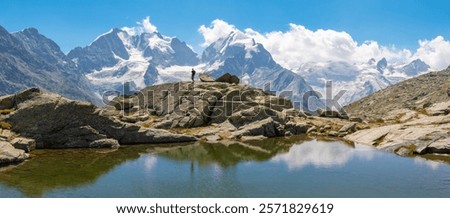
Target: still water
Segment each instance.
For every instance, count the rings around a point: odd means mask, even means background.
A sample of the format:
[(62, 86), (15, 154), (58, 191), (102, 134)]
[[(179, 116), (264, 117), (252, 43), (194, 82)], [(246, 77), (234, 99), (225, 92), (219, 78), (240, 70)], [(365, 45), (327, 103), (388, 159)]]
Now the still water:
[(200, 143), (167, 145), (156, 147), (149, 145), (123, 147), (118, 150), (96, 150), (88, 149), (66, 150), (40, 150), (32, 152), (32, 159), (17, 166), (0, 169), (0, 197), (450, 197), (450, 164), (441, 160), (431, 160), (437, 157), (407, 158), (377, 150), (367, 146), (350, 145), (340, 141), (328, 141), (300, 138), (272, 139), (256, 142), (228, 144), (229, 145)]

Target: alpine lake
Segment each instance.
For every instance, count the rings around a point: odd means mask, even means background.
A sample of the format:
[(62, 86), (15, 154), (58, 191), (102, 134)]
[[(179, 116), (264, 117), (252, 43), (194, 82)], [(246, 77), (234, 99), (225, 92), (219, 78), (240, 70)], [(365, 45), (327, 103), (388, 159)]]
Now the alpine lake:
[(289, 138), (273, 138), (260, 141), (236, 142), (225, 144), (214, 144), (202, 142), (175, 144), (124, 146), (116, 150), (102, 149), (35, 150), (31, 152), (31, 158), (23, 163), (0, 168), (0, 197), (151, 197), (292, 197), (296, 198), (311, 197), (450, 197), (450, 156), (429, 156), (404, 157), (378, 150), (370, 146), (354, 145), (341, 141), (300, 137)]

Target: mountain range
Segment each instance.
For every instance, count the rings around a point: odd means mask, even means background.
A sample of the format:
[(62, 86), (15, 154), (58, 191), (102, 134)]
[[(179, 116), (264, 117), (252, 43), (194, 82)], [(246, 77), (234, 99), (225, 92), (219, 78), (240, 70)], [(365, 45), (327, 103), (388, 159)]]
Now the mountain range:
[(133, 90), (138, 90), (150, 85), (163, 83), (189, 80), (191, 68), (207, 73), (216, 78), (224, 73), (228, 72), (239, 77), (243, 83), (289, 97), (294, 101), (297, 107), (312, 111), (323, 106), (327, 81), (332, 81), (333, 93), (337, 94), (339, 90), (346, 90), (345, 94), (338, 100), (343, 106), (405, 79), (413, 77), (427, 71), (431, 68), (419, 59), (407, 64), (388, 63), (386, 59), (377, 60), (371, 59), (367, 63), (353, 64), (345, 62), (306, 63), (295, 69), (287, 69), (278, 64), (264, 46), (240, 31), (232, 32), (207, 46), (201, 55), (197, 54), (186, 43), (175, 37), (165, 36), (158, 32), (131, 31), (130, 28), (115, 28), (99, 36), (89, 45), (73, 49), (66, 55), (61, 51), (56, 43), (42, 35), (35, 29), (31, 28), (15, 33), (9, 33), (0, 26), (0, 94), (9, 94), (31, 86), (37, 86), (73, 98), (99, 103), (102, 95), (106, 91), (122, 91), (124, 83), (128, 83)]
[(430, 66), (419, 59), (417, 59), (407, 64), (388, 63), (386, 59), (383, 58), (379, 60), (371, 59), (364, 63), (331, 62), (319, 63), (305, 63), (300, 67), (292, 70), (297, 74), (301, 75), (312, 88), (323, 96), (326, 96), (327, 81), (331, 81), (332, 92), (332, 96), (338, 95), (339, 91), (343, 93), (339, 100), (340, 105), (347, 105), (373, 93), (380, 90), (404, 80), (420, 75), (430, 70)]
[(29, 87), (42, 87), (50, 91), (56, 92), (71, 98), (86, 100), (95, 103), (99, 103), (100, 99), (94, 93), (90, 83), (73, 62), (69, 60), (56, 43), (42, 35), (36, 29), (32, 28), (25, 29), (19, 32), (10, 33), (0, 26), (0, 95), (11, 94)]

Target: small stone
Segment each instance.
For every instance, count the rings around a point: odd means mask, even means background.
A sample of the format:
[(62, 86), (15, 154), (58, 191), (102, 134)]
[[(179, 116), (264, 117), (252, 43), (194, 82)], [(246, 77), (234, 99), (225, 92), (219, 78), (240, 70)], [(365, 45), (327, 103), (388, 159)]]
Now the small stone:
[(154, 126), (153, 127), (157, 129), (168, 129), (172, 127), (173, 121), (171, 120), (165, 120), (159, 123)]
[(348, 132), (339, 132), (338, 135), (338, 137), (344, 137), (349, 134), (348, 133)]
[(15, 136), (14, 135), (10, 130), (4, 129), (2, 130), (0, 130), (1, 131), (0, 136), (0, 138), (3, 138), (8, 141), (13, 140), (11, 139)]
[(119, 148), (120, 146), (117, 140), (108, 138), (106, 139), (101, 139), (94, 141), (90, 143), (89, 147), (96, 148)]
[(242, 141), (257, 141), (267, 139), (267, 137), (260, 135), (258, 136), (243, 136), (239, 139)]
[(216, 142), (220, 140), (221, 138), (217, 135), (210, 135), (206, 137), (206, 140), (209, 142)]
[(181, 119), (178, 124), (179, 126), (185, 128), (189, 127), (190, 122), (191, 118), (189, 117), (185, 117)]
[(399, 149), (395, 151), (395, 153), (401, 156), (409, 156), (413, 155), (414, 152), (415, 151), (409, 148), (404, 147), (400, 147)]
[(139, 120), (138, 117), (127, 116), (123, 116), (121, 119), (121, 121), (129, 123), (135, 123)]
[(328, 136), (333, 136), (334, 137), (338, 136), (338, 132), (334, 131), (329, 131), (328, 134)]
[(28, 153), (36, 148), (36, 144), (35, 140), (31, 139), (24, 138), (20, 137), (17, 137), (11, 141), (11, 143), (16, 149), (20, 149), (23, 150)]
[(344, 126), (340, 129), (339, 128), (339, 132), (344, 132), (355, 131), (356, 125), (358, 123), (354, 122), (351, 122), (353, 123), (350, 123)]
[(360, 123), (364, 121), (360, 118), (358, 117), (351, 117), (350, 116), (349, 121), (354, 122), (359, 122)]
[(136, 118), (140, 121), (147, 121), (149, 118), (150, 117), (149, 114), (147, 114), (143, 115)]
[(317, 132), (317, 127), (315, 126), (313, 126), (309, 128), (306, 133), (308, 134), (313, 132)]
[(0, 142), (0, 164), (7, 164), (21, 162), (28, 158), (30, 156), (24, 152), (26, 151), (14, 148), (9, 142), (1, 141)]

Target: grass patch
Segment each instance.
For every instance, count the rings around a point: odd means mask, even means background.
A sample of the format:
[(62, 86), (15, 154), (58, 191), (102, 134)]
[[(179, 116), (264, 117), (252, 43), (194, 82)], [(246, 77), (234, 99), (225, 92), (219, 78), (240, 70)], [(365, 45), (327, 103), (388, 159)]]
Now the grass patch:
[(7, 130), (11, 129), (12, 126), (8, 123), (6, 122), (0, 122), (0, 128), (3, 129), (9, 129)]
[(15, 110), (11, 109), (2, 109), (4, 110), (0, 110), (0, 114), (2, 115), (6, 115), (11, 113)]

